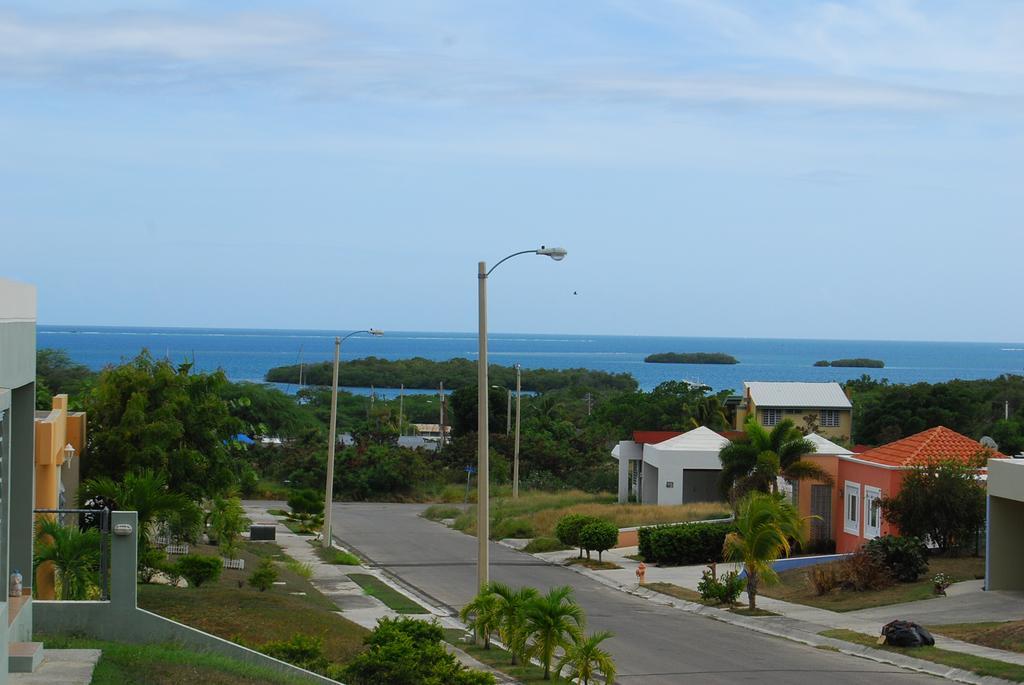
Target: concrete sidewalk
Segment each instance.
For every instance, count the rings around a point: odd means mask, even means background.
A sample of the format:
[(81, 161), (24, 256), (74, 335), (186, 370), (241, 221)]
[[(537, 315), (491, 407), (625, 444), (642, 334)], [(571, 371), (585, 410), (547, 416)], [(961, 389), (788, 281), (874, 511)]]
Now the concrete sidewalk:
[[(243, 505), (247, 517), (254, 523), (274, 525), (276, 530), (276, 544), (290, 557), (308, 565), (314, 570), (310, 582), (315, 588), (335, 603), (343, 617), (369, 630), (373, 630), (381, 618), (405, 616), (426, 620), (435, 619), (443, 628), (465, 630), (465, 626), (445, 608), (435, 606), (426, 598), (411, 590), (398, 584), (378, 569), (361, 566), (351, 566), (332, 564), (322, 561), (311, 544), (312, 537), (297, 535), (284, 526), (280, 518), (268, 513), (268, 509), (285, 507), (284, 503), (245, 501)], [(378, 599), (366, 594), (362, 588), (347, 576), (351, 573), (372, 575), (397, 591), (409, 597), (429, 611), (429, 615), (417, 614), (408, 615), (395, 612)], [(506, 675), (475, 659), (464, 652), (448, 645), (448, 649), (467, 667), (492, 673), (500, 684), (517, 682)], [(345, 551), (350, 551), (334, 543), (334, 548)]]
[[(959, 583), (948, 589), (946, 597), (848, 612), (838, 612), (782, 601), (759, 595), (757, 601), (758, 607), (777, 613), (781, 616), (759, 618), (741, 617), (724, 610), (672, 598), (638, 585), (636, 571), (640, 563), (627, 557), (637, 554), (637, 547), (612, 549), (603, 553), (603, 560), (620, 565), (622, 569), (595, 571), (576, 564), (571, 568), (621, 590), (639, 595), (662, 604), (669, 604), (716, 618), (753, 627), (770, 628), (778, 634), (814, 644), (823, 639), (817, 634), (827, 629), (842, 628), (872, 636), (879, 636), (882, 625), (894, 619), (912, 620), (923, 625), (937, 625), (971, 622), (1024, 620), (1024, 593), (984, 592), (978, 580)], [(647, 565), (646, 583), (665, 582), (695, 591), (707, 565), (695, 566), (662, 567)], [(990, 648), (936, 635), (936, 646), (948, 650), (1024, 666), (1024, 654)], [(552, 563), (559, 564), (578, 555), (577, 549), (533, 555)], [(718, 574), (740, 568), (739, 564), (718, 564)]]

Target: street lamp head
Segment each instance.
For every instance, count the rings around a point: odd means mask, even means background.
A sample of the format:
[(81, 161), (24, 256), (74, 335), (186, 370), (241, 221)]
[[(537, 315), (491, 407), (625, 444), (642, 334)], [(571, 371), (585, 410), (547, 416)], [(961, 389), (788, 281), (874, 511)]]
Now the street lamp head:
[(370, 335), (377, 336), (383, 336), (384, 332), (383, 331), (379, 329), (372, 328), (367, 331)]
[(567, 252), (564, 248), (556, 247), (548, 248), (543, 246), (535, 253), (539, 255), (548, 256), (556, 261), (560, 261), (567, 256)]

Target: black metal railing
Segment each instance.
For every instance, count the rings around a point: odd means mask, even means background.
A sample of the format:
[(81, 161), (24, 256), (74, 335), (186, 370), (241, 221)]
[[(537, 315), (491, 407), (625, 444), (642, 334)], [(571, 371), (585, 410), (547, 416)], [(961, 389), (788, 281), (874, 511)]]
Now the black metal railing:
[(33, 514), (54, 514), (60, 516), (63, 523), (63, 515), (68, 514), (79, 515), (78, 527), (85, 528), (97, 527), (100, 533), (99, 579), (100, 599), (107, 602), (110, 598), (110, 551), (111, 517), (109, 508), (98, 509), (80, 509), (59, 508), (55, 509), (34, 509)]

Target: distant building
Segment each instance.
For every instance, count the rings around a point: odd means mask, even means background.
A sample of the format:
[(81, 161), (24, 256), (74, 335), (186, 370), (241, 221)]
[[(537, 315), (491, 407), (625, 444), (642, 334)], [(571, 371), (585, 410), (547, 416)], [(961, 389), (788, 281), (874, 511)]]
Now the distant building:
[(849, 440), (852, 435), (852, 403), (838, 383), (834, 382), (819, 383), (811, 382), (744, 382), (744, 395), (728, 398), (726, 405), (734, 415), (734, 430), (742, 430), (746, 417), (753, 415), (761, 426), (772, 428), (784, 419), (790, 419), (800, 428), (829, 438)]
[[(411, 425), (416, 435), (425, 438), (431, 438), (439, 440), (442, 436), (442, 432), (440, 424), (432, 423), (413, 423)], [(444, 434), (446, 439), (450, 438), (451, 427), (446, 425), (444, 428)]]

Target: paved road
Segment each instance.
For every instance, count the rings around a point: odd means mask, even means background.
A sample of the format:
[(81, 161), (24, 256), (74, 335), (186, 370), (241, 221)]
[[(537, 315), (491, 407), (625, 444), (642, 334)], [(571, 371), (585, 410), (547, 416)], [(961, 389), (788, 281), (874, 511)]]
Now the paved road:
[[(616, 637), (607, 643), (619, 667), (618, 683), (650, 685), (665, 683), (731, 683), (746, 682), (844, 685), (858, 683), (938, 684), (945, 681), (854, 657), (824, 651), (654, 604), (615, 590), (570, 570), (553, 566), (500, 545), (491, 544), (491, 578), (514, 585), (530, 585), (542, 590), (559, 585), (571, 585), (588, 618), (588, 630), (612, 630)], [(381, 504), (336, 504), (334, 512), (335, 537), (437, 601), (457, 609), (472, 599), (476, 578), (476, 539), (418, 517), (423, 505)]]

